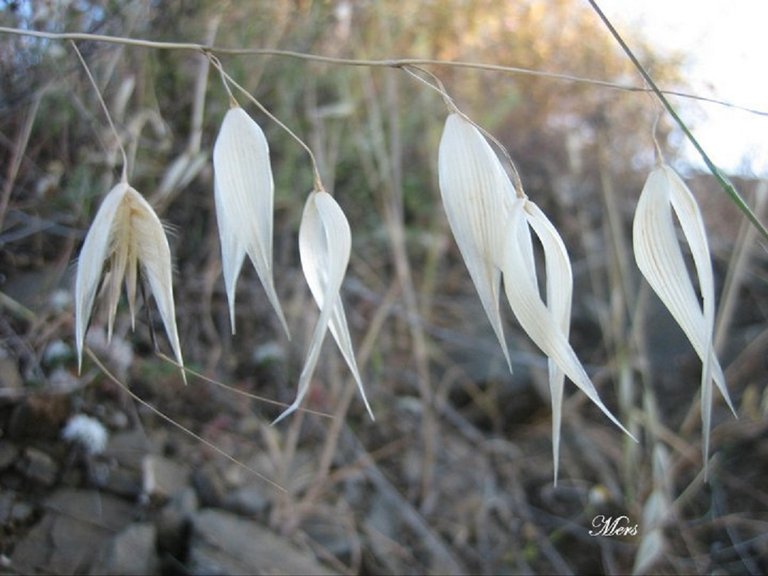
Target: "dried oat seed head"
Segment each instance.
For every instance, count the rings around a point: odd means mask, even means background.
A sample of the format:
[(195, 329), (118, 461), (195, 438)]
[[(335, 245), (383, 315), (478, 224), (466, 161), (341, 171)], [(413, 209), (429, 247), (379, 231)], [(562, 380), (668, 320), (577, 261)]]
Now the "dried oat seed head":
[(355, 380), (370, 417), (374, 417), (366, 396), (356, 362), (340, 293), (341, 286), (349, 260), (351, 248), (351, 234), (348, 222), (342, 210), (331, 195), (323, 191), (313, 191), (305, 204), (299, 231), (299, 246), (302, 269), (313, 296), (320, 310), (320, 316), (314, 329), (306, 360), (300, 376), (297, 396), (293, 404), (278, 417), (275, 424), (296, 410), (307, 393), (325, 335), (329, 328)]
[(459, 114), (453, 113), (447, 118), (439, 147), (438, 173), (441, 196), (450, 227), (492, 327), (501, 347), (510, 370), (512, 368), (504, 334), (499, 305), (502, 256), (505, 239), (506, 216), (515, 197), (514, 189), (497, 156), (479, 130)]
[(109, 263), (103, 281), (108, 313), (108, 336), (111, 336), (119, 298), (121, 283), (125, 280), (128, 301), (133, 324), (134, 318), (137, 279), (139, 265), (148, 282), (178, 364), (182, 367), (182, 376), (186, 382), (175, 317), (175, 309), (172, 290), (172, 267), (170, 250), (163, 226), (152, 208), (139, 193), (125, 182), (121, 182), (110, 191), (102, 203), (87, 234), (81, 250), (77, 269), (75, 293), (76, 315), (76, 344), (78, 356), (78, 369), (81, 369), (84, 340), (96, 295), (102, 282), (105, 263)]
[[(616, 418), (602, 402), (594, 386), (568, 341), (571, 313), (572, 288), (573, 284), (570, 261), (564, 244), (558, 232), (543, 212), (532, 202), (526, 198), (515, 199), (509, 219), (504, 257), (503, 274), (505, 291), (511, 308), (519, 323), (533, 341), (548, 356), (549, 380), (553, 413), (553, 448), (555, 484), (557, 480), (564, 380), (567, 375), (621, 430), (634, 439), (632, 435)], [(541, 299), (537, 281), (531, 231), (535, 233), (543, 249), (545, 260), (547, 303)]]
[[(684, 332), (702, 361), (701, 402), (704, 441), (703, 450), (705, 478), (708, 472), (708, 458), (712, 403), (712, 379), (735, 416), (735, 411), (728, 393), (722, 368), (714, 352), (713, 337), (715, 315), (714, 282), (709, 249), (702, 217), (692, 193), (676, 173), (664, 163), (651, 172), (643, 189), (636, 209), (633, 226), (633, 243), (636, 262), (643, 275)], [(697, 275), (701, 300), (697, 295), (685, 264), (675, 230), (673, 211), (677, 218), (692, 255)]]
[(222, 251), (223, 271), (230, 310), (232, 332), (235, 333), (235, 287), (246, 253), (250, 259), (286, 334), (290, 337), (289, 330), (274, 285), (272, 247), (274, 188), (268, 145), (263, 132), (256, 122), (240, 107), (233, 107), (225, 115), (213, 150), (215, 204)]

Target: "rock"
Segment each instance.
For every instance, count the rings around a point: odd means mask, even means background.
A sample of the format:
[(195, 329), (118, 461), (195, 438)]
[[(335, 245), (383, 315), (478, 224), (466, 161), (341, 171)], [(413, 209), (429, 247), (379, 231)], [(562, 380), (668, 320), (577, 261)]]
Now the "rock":
[(318, 517), (308, 517), (302, 523), (302, 529), (308, 537), (328, 551), (333, 556), (343, 561), (347, 561), (351, 558), (353, 549), (349, 531), (340, 521), (333, 522), (333, 519)]
[(68, 418), (71, 412), (71, 401), (69, 396), (64, 395), (40, 393), (30, 395), (13, 410), (8, 426), (8, 438), (13, 439), (35, 439), (58, 440), (60, 429)]
[(224, 499), (227, 491), (225, 483), (214, 463), (208, 463), (202, 467), (195, 470), (192, 476), (192, 483), (197, 493), (201, 506), (206, 507), (220, 507)]
[(70, 394), (82, 388), (86, 384), (66, 368), (59, 366), (52, 371), (47, 380), (48, 390), (58, 394)]
[(63, 575), (88, 573), (93, 562), (102, 547), (108, 544), (111, 538), (129, 524), (133, 515), (133, 505), (109, 495), (91, 491), (62, 488), (55, 491), (45, 502), (46, 512), (42, 518), (16, 546), (11, 559), (13, 570), (22, 573), (54, 573)]
[(157, 549), (163, 555), (174, 559), (179, 563), (184, 563), (187, 557), (192, 518), (198, 508), (198, 499), (195, 491), (190, 486), (175, 495), (164, 507), (159, 514), (156, 524), (157, 528)]
[(19, 455), (19, 451), (15, 444), (6, 440), (0, 440), (0, 470), (7, 468), (13, 464)]
[(52, 340), (46, 347), (44, 351), (42, 360), (45, 365), (49, 367), (54, 366), (59, 366), (74, 358), (74, 353), (71, 347), (62, 340)]
[(10, 519), (13, 524), (26, 524), (32, 517), (35, 510), (33, 506), (27, 502), (23, 501), (15, 501), (11, 509)]
[(0, 386), (7, 395), (22, 391), (24, 387), (22, 377), (16, 360), (7, 352), (5, 348), (0, 347)]
[(147, 454), (142, 461), (142, 483), (143, 493), (154, 500), (165, 501), (186, 487), (189, 476), (189, 472), (186, 467), (162, 456)]
[(109, 532), (114, 533), (122, 529), (134, 519), (135, 505), (122, 499), (95, 491), (63, 488), (57, 490), (45, 500), (45, 508), (53, 512), (77, 518), (94, 524)]
[(31, 520), (35, 510), (33, 506), (20, 498), (18, 492), (11, 490), (5, 490), (0, 495), (0, 526), (13, 526), (26, 523)]
[(90, 574), (141, 575), (155, 574), (158, 566), (158, 559), (155, 549), (156, 531), (155, 526), (149, 523), (136, 523), (130, 525), (109, 540), (97, 556), (91, 568)]
[(245, 486), (232, 491), (225, 496), (222, 503), (222, 508), (240, 515), (246, 516), (261, 520), (265, 519), (270, 503), (261, 490), (253, 486)]
[(110, 436), (104, 456), (113, 458), (121, 466), (138, 471), (142, 470), (142, 462), (146, 454), (152, 451), (152, 444), (141, 429), (136, 429), (117, 433)]
[(142, 493), (142, 477), (139, 471), (123, 467), (112, 467), (108, 469), (103, 486), (104, 489), (116, 495), (125, 497), (134, 500), (138, 498)]
[(58, 475), (59, 467), (52, 457), (43, 451), (33, 447), (28, 447), (24, 450), (22, 458), (18, 460), (16, 464), (17, 470), (29, 479), (45, 486), (52, 486), (56, 481)]
[(204, 509), (196, 514), (193, 521), (188, 565), (191, 574), (259, 575), (264, 574), (329, 574), (333, 573), (320, 563), (311, 552), (304, 551), (260, 525), (225, 512), (212, 509)]

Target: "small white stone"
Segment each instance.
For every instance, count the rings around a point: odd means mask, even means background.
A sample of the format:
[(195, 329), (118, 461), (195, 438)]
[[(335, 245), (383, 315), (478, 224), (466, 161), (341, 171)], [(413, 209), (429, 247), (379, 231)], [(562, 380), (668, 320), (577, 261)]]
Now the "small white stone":
[(72, 417), (67, 423), (62, 432), (62, 438), (67, 441), (78, 444), (90, 455), (94, 455), (103, 452), (106, 447), (108, 438), (108, 433), (105, 427), (99, 420), (82, 414), (79, 414)]

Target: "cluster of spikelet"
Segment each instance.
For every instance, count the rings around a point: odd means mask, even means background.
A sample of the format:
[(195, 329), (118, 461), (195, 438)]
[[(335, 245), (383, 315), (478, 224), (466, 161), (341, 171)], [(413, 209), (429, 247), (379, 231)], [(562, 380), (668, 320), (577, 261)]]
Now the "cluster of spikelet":
[[(473, 123), (455, 109), (447, 118), (439, 148), (439, 186), (450, 226), (486, 313), (511, 370), (499, 305), (501, 281), (512, 312), (523, 329), (548, 358), (549, 383), (553, 415), (553, 450), (555, 483), (557, 478), (564, 380), (566, 376), (590, 398), (618, 427), (631, 436), (599, 398), (597, 391), (568, 341), (573, 283), (571, 266), (565, 246), (555, 227), (537, 205), (527, 197), (518, 181), (514, 185), (490, 144)], [(691, 192), (671, 168), (661, 162), (650, 175), (641, 194), (633, 225), (634, 250), (638, 267), (685, 333), (702, 361), (701, 399), (704, 434), (703, 450), (706, 474), (711, 414), (713, 380), (733, 411), (722, 370), (713, 350), (714, 304), (714, 283), (709, 251), (701, 215)], [(693, 256), (703, 307), (696, 295), (675, 232), (673, 212), (677, 217)], [(542, 298), (538, 285), (532, 240), (532, 232), (543, 248), (546, 277), (546, 299)]]
[[(601, 400), (596, 389), (569, 342), (573, 280), (567, 249), (551, 220), (525, 194), (518, 179), (514, 185), (501, 161), (477, 126), (454, 108), (447, 118), (439, 149), (439, 186), (449, 224), (510, 370), (512, 366), (506, 343), (499, 304), (502, 282), (508, 303), (521, 327), (547, 357), (553, 416), (554, 475), (557, 480), (564, 383), (566, 376), (623, 431), (631, 436)], [(641, 195), (634, 222), (634, 250), (640, 270), (687, 335), (702, 362), (702, 406), (705, 463), (707, 459), (713, 380), (732, 409), (722, 370), (713, 351), (714, 285), (709, 252), (701, 216), (691, 193), (672, 169), (661, 163), (649, 177)], [(110, 337), (124, 278), (130, 312), (133, 320), (139, 271), (146, 277), (178, 364), (183, 366), (174, 310), (171, 255), (163, 227), (151, 206), (124, 178), (105, 198), (83, 243), (76, 279), (76, 345), (81, 365), (85, 333), (97, 293), (102, 286), (108, 310), (108, 333)], [(233, 334), (235, 330), (235, 286), (246, 257), (252, 262), (268, 299), (288, 337), (290, 332), (273, 281), (272, 235), (274, 187), (267, 140), (258, 124), (235, 102), (225, 116), (214, 147), (215, 205), (220, 237), (223, 271)], [(356, 382), (368, 412), (373, 417), (355, 359), (340, 292), (350, 255), (351, 239), (349, 223), (337, 202), (317, 182), (305, 203), (299, 231), (299, 250), (303, 272), (320, 314), (310, 342), (294, 403), (278, 417), (277, 422), (298, 408), (306, 395), (325, 335), (329, 329)], [(686, 268), (674, 229), (673, 211), (693, 254), (703, 306), (698, 299)], [(533, 235), (543, 247), (546, 293), (544, 299), (539, 290), (533, 246)]]
[[(107, 195), (98, 211), (84, 242), (79, 259), (76, 281), (76, 343), (79, 367), (82, 363), (85, 333), (99, 287), (103, 285), (108, 311), (108, 337), (110, 338), (124, 277), (130, 312), (133, 320), (139, 268), (146, 277), (158, 308), (177, 362), (184, 372), (175, 316), (172, 288), (172, 266), (169, 245), (159, 218), (143, 197), (124, 180)], [(235, 293), (236, 283), (246, 257), (251, 261), (285, 332), (290, 337), (288, 326), (274, 286), (272, 247), (274, 188), (267, 141), (261, 128), (241, 107), (234, 105), (225, 116), (213, 150), (215, 204), (221, 247), (223, 274), (229, 306), (232, 332), (235, 333)], [(352, 373), (371, 418), (373, 413), (367, 400), (353, 350), (340, 292), (351, 252), (351, 231), (345, 215), (333, 197), (319, 186), (308, 195), (299, 229), (299, 248), (302, 268), (311, 292), (320, 310), (320, 315), (312, 336), (305, 365), (301, 373), (296, 400), (277, 418), (276, 423), (298, 408), (308, 389), (326, 333), (329, 329)]]

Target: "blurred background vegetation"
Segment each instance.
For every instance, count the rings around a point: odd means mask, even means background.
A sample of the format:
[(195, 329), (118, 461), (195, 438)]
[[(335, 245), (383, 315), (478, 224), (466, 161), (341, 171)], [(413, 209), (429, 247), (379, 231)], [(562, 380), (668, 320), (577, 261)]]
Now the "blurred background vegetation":
[[(449, 231), (437, 189), (437, 146), (446, 112), (439, 96), (400, 70), (321, 63), (280, 56), (220, 54), (222, 64), (249, 92), (308, 143), (318, 158), (325, 184), (345, 210), (353, 232), (353, 254), (342, 295), (377, 422), (369, 422), (334, 346), (327, 344), (307, 407), (335, 414), (335, 420), (304, 414), (274, 429), (267, 426), (280, 408), (240, 398), (196, 378), (183, 390), (174, 370), (154, 354), (151, 305), (132, 334), (126, 309), (121, 311), (113, 347), (90, 343), (133, 390), (185, 425), (287, 488), (283, 495), (250, 477), (236, 481), (259, 485), (270, 504), (264, 522), (282, 534), (306, 543), (335, 569), (358, 573), (481, 572), (625, 572), (630, 571), (748, 573), (768, 570), (765, 398), (768, 299), (764, 251), (751, 252), (751, 236), (738, 230), (742, 218), (707, 175), (688, 174), (705, 213), (722, 307), (718, 345), (740, 418), (734, 421), (719, 402), (715, 408), (712, 483), (703, 484), (698, 406), (699, 362), (683, 335), (642, 281), (631, 252), (631, 219), (636, 200), (653, 162), (653, 125), (661, 109), (647, 94), (536, 75), (430, 65), (464, 112), (504, 143), (517, 165), (527, 192), (557, 225), (570, 252), (576, 278), (571, 342), (592, 375), (602, 397), (644, 440), (630, 445), (583, 396), (568, 388), (559, 486), (552, 488), (551, 422), (545, 360), (505, 311), (515, 373), (510, 376)], [(237, 98), (267, 132), (276, 184), (275, 272), (294, 340), (285, 340), (249, 265), (238, 285), (237, 336), (230, 335), (212, 196), (211, 148), (228, 103), (221, 81), (199, 53), (84, 41), (77, 44), (93, 72), (131, 158), (130, 183), (153, 203), (171, 232), (178, 323), (185, 359), (196, 370), (244, 390), (285, 402), (291, 401), (316, 313), (298, 265), (297, 226), (313, 178), (305, 152), (243, 97)], [(85, 412), (97, 414), (114, 404), (137, 414), (147, 436), (196, 468), (224, 469), (228, 464), (141, 407), (126, 409), (127, 399), (91, 364), (78, 379), (73, 358), (72, 273), (80, 244), (101, 200), (121, 170), (117, 145), (73, 50), (64, 42), (0, 34), (0, 271), (2, 356), (19, 377), (3, 381), (3, 419), (34, 394), (67, 394)], [(77, 31), (162, 41), (208, 43), (230, 48), (270, 48), (352, 59), (418, 58), (480, 62), (638, 85), (632, 67), (585, 3), (576, 0), (266, 1), (2, 1), (0, 25), (54, 32)], [(661, 53), (629, 31), (628, 39), (660, 86), (685, 90), (684, 54)], [(626, 515), (641, 526), (637, 537), (595, 538), (587, 533), (596, 514)], [(656, 136), (673, 165), (679, 135), (662, 116)], [(28, 526), (6, 527), (3, 554), (10, 555)], [(757, 197), (759, 182), (737, 181), (745, 195)]]

